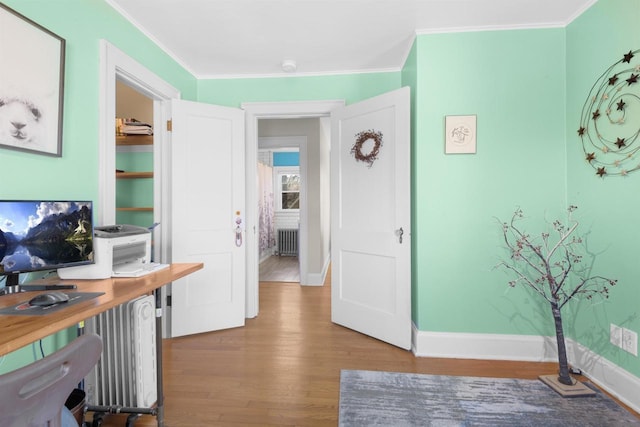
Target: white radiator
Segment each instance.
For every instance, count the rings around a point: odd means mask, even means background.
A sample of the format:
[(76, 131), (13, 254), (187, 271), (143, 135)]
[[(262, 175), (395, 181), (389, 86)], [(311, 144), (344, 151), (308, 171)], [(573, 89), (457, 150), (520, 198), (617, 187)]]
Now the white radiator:
[(86, 321), (84, 326), (88, 332), (94, 332), (101, 336), (103, 343), (103, 353), (96, 367), (85, 379), (85, 389), (88, 403), (92, 405), (119, 406), (145, 408), (152, 406), (157, 400), (155, 312), (155, 299), (152, 294), (125, 303)]
[(278, 254), (281, 256), (298, 256), (298, 229), (278, 229)]

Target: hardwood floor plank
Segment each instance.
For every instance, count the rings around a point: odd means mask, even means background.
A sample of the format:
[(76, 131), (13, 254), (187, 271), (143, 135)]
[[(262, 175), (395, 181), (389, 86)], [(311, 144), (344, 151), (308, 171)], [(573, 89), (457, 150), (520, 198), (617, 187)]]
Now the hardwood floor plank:
[(259, 281), (284, 282), (300, 282), (299, 263), (298, 257), (290, 256), (271, 256), (259, 264)]
[[(557, 363), (417, 358), (411, 353), (332, 323), (330, 319), (330, 284), (320, 287), (302, 287), (294, 283), (275, 283), (265, 282), (260, 284), (260, 315), (254, 319), (247, 319), (246, 327), (164, 340), (165, 422), (166, 427), (244, 426), (336, 426), (338, 417), (340, 370), (345, 369), (362, 369), (449, 375), (500, 377), (535, 379), (542, 374), (551, 374), (557, 371)], [(109, 415), (105, 420), (104, 427), (123, 426), (123, 415)], [(156, 426), (156, 418), (145, 415), (135, 423), (136, 427)]]

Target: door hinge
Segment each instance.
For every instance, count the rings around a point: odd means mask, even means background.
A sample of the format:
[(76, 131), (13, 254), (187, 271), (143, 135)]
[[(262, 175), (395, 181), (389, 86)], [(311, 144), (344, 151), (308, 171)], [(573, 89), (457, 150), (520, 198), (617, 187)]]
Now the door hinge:
[(172, 299), (171, 295), (167, 295), (166, 298), (166, 305), (167, 307), (171, 307), (172, 305)]
[(172, 120), (167, 120), (167, 131), (172, 131)]

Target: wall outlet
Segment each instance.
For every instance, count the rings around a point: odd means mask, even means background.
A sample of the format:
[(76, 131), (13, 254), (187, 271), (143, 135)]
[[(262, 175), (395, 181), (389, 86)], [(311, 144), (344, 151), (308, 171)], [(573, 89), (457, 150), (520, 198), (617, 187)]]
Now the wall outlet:
[(638, 355), (638, 336), (636, 332), (623, 328), (622, 331), (622, 349), (636, 356)]
[(623, 328), (614, 324), (610, 324), (610, 343), (615, 346), (621, 348), (622, 348), (622, 330)]

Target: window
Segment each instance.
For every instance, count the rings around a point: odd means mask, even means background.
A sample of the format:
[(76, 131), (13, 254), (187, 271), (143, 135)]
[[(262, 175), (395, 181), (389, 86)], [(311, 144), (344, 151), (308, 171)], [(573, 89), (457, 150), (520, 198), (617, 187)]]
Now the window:
[(277, 210), (296, 211), (300, 209), (300, 191), (301, 185), (299, 168), (274, 168), (276, 180), (277, 204)]

